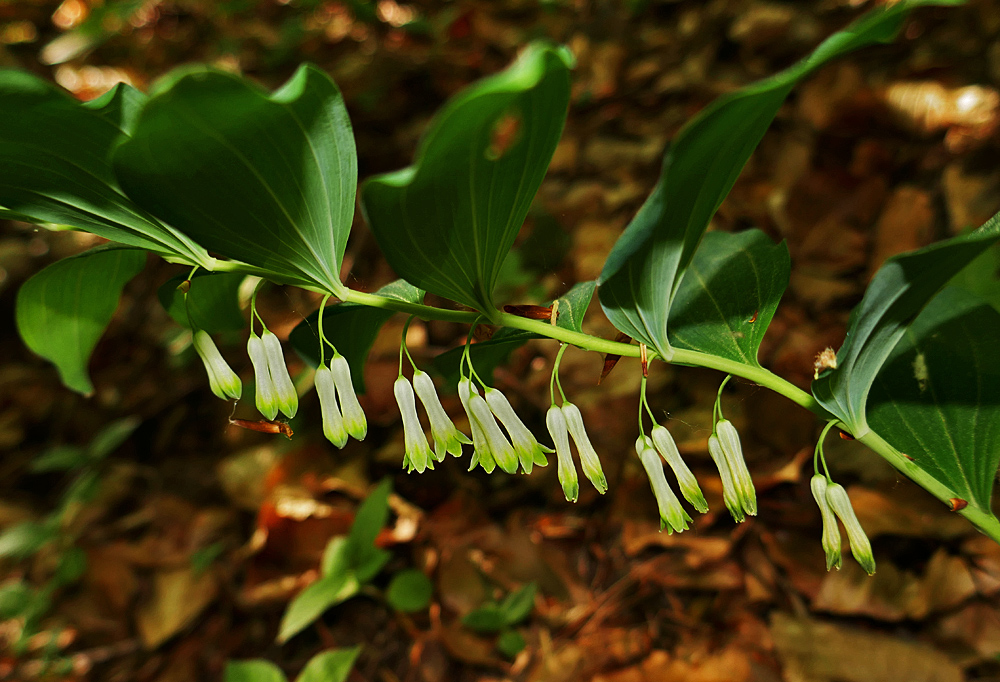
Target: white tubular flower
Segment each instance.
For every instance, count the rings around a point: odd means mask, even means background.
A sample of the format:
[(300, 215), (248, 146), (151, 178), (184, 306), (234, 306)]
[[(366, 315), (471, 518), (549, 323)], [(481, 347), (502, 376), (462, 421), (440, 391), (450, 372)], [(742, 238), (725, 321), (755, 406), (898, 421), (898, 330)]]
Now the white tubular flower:
[(549, 409), (546, 416), (546, 425), (555, 447), (557, 458), (558, 478), (567, 500), (571, 502), (577, 502), (579, 491), (578, 476), (570, 448), (568, 426), (564, 415), (560, 407), (553, 404)]
[(471, 405), (472, 394), (478, 395), (478, 392), (469, 378), (462, 378), (458, 385), (458, 395), (469, 420), (472, 437), (474, 451), (469, 470), (473, 470), (478, 463), (487, 473), (491, 473), (495, 469), (496, 463), (490, 451), (485, 433), (474, 414)]
[(574, 404), (565, 401), (561, 407), (569, 432), (580, 456), (582, 468), (585, 474), (600, 494), (604, 494), (608, 486), (599, 458), (590, 441), (585, 429), (580, 411)]
[(441, 403), (432, 380), (428, 374), (419, 370), (415, 370), (413, 376), (413, 387), (425, 410), (429, 419), (434, 447), (435, 456), (438, 462), (442, 462), (447, 452), (456, 457), (462, 455), (462, 445), (472, 442), (469, 438), (455, 427)]
[(653, 426), (651, 433), (651, 439), (655, 448), (667, 462), (673, 471), (678, 481), (679, 487), (684, 497), (697, 511), (704, 513), (708, 511), (708, 505), (694, 475), (684, 461), (670, 432), (664, 427), (658, 424)]
[(523, 470), (526, 474), (531, 472), (534, 464), (538, 461), (539, 457), (547, 463), (545, 459), (545, 453), (552, 450), (541, 445), (516, 414), (506, 397), (499, 390), (488, 388), (484, 391), (487, 404), (506, 429)]
[(352, 381), (350, 368), (347, 359), (341, 355), (336, 355), (331, 361), (330, 366), (336, 388), (345, 427), (350, 436), (363, 441), (367, 434), (367, 422), (363, 411), (355, 393)]
[(820, 509), (822, 520), (822, 546), (826, 555), (826, 564), (828, 572), (833, 566), (840, 570), (842, 563), (841, 536), (837, 520), (827, 498), (827, 492), (828, 482), (825, 476), (816, 473), (810, 481), (810, 487), (812, 494)]
[(470, 396), (470, 406), (474, 417), (478, 422), (486, 441), (488, 449), (496, 463), (504, 472), (511, 474), (516, 473), (519, 462), (518, 457), (513, 447), (498, 425), (485, 399), (477, 393)]
[(423, 473), (428, 467), (433, 468), (433, 456), (417, 415), (415, 398), (413, 389), (409, 381), (404, 377), (400, 376), (394, 383), (394, 394), (402, 416), (404, 431), (405, 450), (404, 465), (410, 471), (415, 470), (419, 473)]
[(266, 329), (262, 332), (261, 339), (266, 355), (268, 368), (275, 393), (277, 406), (282, 413), (291, 418), (295, 416), (298, 406), (298, 396), (289, 375), (280, 341), (273, 333)]
[(856, 516), (847, 493), (841, 485), (834, 483), (829, 483), (826, 492), (826, 498), (831, 508), (843, 524), (847, 532), (852, 554), (865, 571), (871, 576), (875, 573), (876, 567), (870, 543)]
[(677, 497), (671, 490), (664, 474), (662, 461), (654, 446), (653, 441), (645, 436), (639, 436), (635, 445), (636, 451), (648, 476), (653, 491), (657, 501), (662, 530), (667, 527), (669, 533), (682, 532), (688, 529), (691, 519), (681, 505)]
[(256, 406), (259, 412), (268, 420), (274, 420), (278, 412), (277, 397), (268, 367), (266, 352), (261, 338), (251, 331), (247, 346), (247, 350), (254, 369), (256, 393)]
[(732, 475), (736, 493), (745, 512), (754, 517), (757, 513), (755, 489), (744, 459), (740, 440), (736, 428), (727, 419), (721, 419), (716, 426), (716, 431)]
[(736, 492), (730, 467), (717, 436), (713, 433), (708, 440), (708, 446), (709, 452), (718, 469), (723, 488), (724, 503), (736, 522), (742, 522), (746, 519), (743, 507)]
[(343, 448), (348, 439), (348, 434), (344, 426), (343, 418), (336, 400), (336, 392), (333, 375), (329, 367), (321, 366), (316, 371), (314, 382), (320, 402), (324, 434), (329, 441), (339, 448)]
[(242, 382), (236, 374), (226, 362), (209, 335), (204, 330), (197, 330), (193, 336), (193, 346), (202, 360), (208, 375), (211, 390), (219, 399), (239, 399), (242, 394)]

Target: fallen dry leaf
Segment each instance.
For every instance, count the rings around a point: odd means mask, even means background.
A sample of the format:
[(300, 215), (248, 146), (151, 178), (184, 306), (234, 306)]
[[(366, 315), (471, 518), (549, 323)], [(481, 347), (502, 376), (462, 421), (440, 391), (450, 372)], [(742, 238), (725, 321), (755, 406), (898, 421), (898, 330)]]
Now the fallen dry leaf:
[(777, 611), (772, 617), (771, 628), (777, 651), (784, 666), (784, 675), (787, 682), (928, 682), (962, 682), (962, 670), (944, 654), (925, 644), (851, 627), (836, 625), (806, 618), (797, 618)]
[(190, 567), (157, 572), (153, 579), (153, 590), (148, 600), (139, 606), (136, 615), (136, 625), (146, 649), (154, 649), (191, 624), (216, 597), (219, 589), (215, 575), (209, 570), (197, 575)]

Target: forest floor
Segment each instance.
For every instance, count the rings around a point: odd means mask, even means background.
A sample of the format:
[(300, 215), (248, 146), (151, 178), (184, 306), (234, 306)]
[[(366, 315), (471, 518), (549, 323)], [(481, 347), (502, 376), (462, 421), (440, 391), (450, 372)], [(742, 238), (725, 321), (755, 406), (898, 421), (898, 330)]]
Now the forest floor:
[[(267, 657), (292, 676), (322, 648), (364, 645), (351, 680), (442, 682), (484, 680), (643, 682), (837, 681), (862, 682), (1000, 680), (1000, 548), (858, 443), (833, 438), (826, 453), (873, 544), (879, 571), (871, 579), (848, 557), (841, 571), (825, 571), (819, 515), (808, 488), (818, 421), (783, 398), (744, 382), (731, 382), (722, 403), (740, 432), (760, 502), (759, 516), (734, 526), (706, 446), (718, 373), (656, 364), (650, 373), (650, 400), (702, 483), (712, 509), (683, 534), (660, 533), (653, 496), (634, 452), (639, 363), (624, 359), (599, 386), (603, 358), (571, 348), (563, 361), (562, 384), (582, 410), (611, 486), (604, 496), (582, 484), (579, 503), (565, 502), (552, 465), (524, 477), (468, 471), (468, 454), (421, 475), (402, 473), (402, 429), (391, 391), (403, 318), (391, 319), (375, 343), (366, 372), (369, 437), (338, 451), (323, 440), (317, 403), (306, 393), (292, 440), (229, 427), (230, 406), (212, 397), (199, 363), (180, 351), (183, 335), (156, 300), (157, 288), (180, 269), (156, 259), (127, 288), (120, 307), (90, 366), (97, 393), (86, 399), (63, 388), (54, 369), (24, 348), (13, 324), (16, 290), (33, 272), (100, 240), (6, 221), (0, 236), (0, 529), (60, 512), (58, 551), (81, 557), (78, 579), (54, 592), (26, 649), (13, 654), (23, 621), (0, 622), (0, 680), (69, 679), (133, 682), (219, 680), (227, 660)], [(687, 119), (715, 97), (790, 64), (873, 2), (842, 0), (810, 2), (549, 0), (378, 2), (22, 0), (0, 4), (0, 67), (29, 68), (89, 100), (123, 77), (141, 88), (177, 64), (199, 61), (241, 71), (274, 88), (302, 61), (316, 62), (333, 76), (345, 94), (356, 134), (361, 177), (405, 166), (436, 107), (464, 85), (507, 64), (522, 44), (543, 35), (569, 45), (578, 59), (566, 131), (501, 284), (505, 302), (539, 304), (598, 274), (607, 252), (655, 183), (666, 144)], [(807, 389), (816, 352), (842, 343), (849, 313), (873, 272), (890, 256), (981, 224), (1000, 207), (997, 124), (1000, 114), (1000, 16), (993, 2), (984, 0), (915, 12), (894, 44), (862, 50), (823, 69), (794, 92), (712, 223), (715, 230), (758, 228), (789, 245), (793, 266), (790, 284), (761, 350), (761, 364)], [(378, 542), (393, 556), (372, 589), (334, 608), (285, 645), (274, 642), (282, 611), (313, 580), (329, 538), (345, 534), (369, 486), (388, 475), (393, 481), (392, 518)], [(533, 341), (517, 351), (494, 378), (535, 433), (542, 433), (555, 342)], [(495, 639), (462, 626), (462, 616), (531, 582), (538, 586), (533, 612), (518, 628), (528, 645), (512, 658), (499, 653)], [(119, 419), (132, 419), (136, 430), (101, 462), (73, 472), (39, 471), (38, 459), (88, 445), (102, 429)], [(358, 214), (344, 266), (349, 286), (370, 291), (394, 279)], [(277, 286), (263, 292), (260, 312), (281, 338), (320, 304), (312, 293)], [(421, 568), (435, 585), (431, 607), (406, 616), (388, 607), (381, 592), (393, 572)], [(56, 569), (56, 550), (50, 545), (24, 560), (0, 559), (0, 584), (45, 585)], [(407, 338), (418, 364), (463, 341), (467, 329), (446, 323), (415, 324)], [(594, 303), (584, 329), (612, 339), (616, 333)], [(251, 372), (236, 334), (222, 345), (239, 373)], [(289, 350), (292, 373), (307, 377), (307, 367)], [(45, 671), (51, 660), (73, 666), (64, 676)]]

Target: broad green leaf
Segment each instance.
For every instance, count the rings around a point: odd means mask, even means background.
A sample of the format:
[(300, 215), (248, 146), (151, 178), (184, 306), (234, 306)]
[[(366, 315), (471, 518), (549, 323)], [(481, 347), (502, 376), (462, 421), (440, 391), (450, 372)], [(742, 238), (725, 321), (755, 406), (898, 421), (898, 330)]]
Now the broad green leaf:
[(297, 678), (295, 682), (346, 682), (356, 659), (360, 652), (360, 646), (338, 649), (321, 652), (310, 660)]
[(323, 577), (307, 587), (292, 600), (282, 618), (277, 641), (282, 644), (311, 624), (329, 608), (346, 600), (358, 593), (360, 586), (358, 579), (351, 573)]
[(488, 603), (470, 612), (463, 617), (462, 622), (466, 627), (477, 632), (484, 633), (492, 633), (501, 631), (506, 625), (505, 614), (498, 604)]
[(518, 624), (527, 618), (534, 608), (534, 600), (537, 589), (536, 583), (532, 582), (525, 585), (518, 590), (509, 594), (500, 604), (500, 608), (503, 614), (505, 624), (509, 626)]
[(191, 279), (186, 304), (184, 295), (177, 287), (188, 278), (185, 273), (181, 273), (164, 283), (158, 290), (158, 298), (161, 304), (178, 324), (189, 328), (193, 322), (195, 327), (211, 334), (242, 329), (248, 325), (239, 306), (239, 289), (246, 276), (240, 273), (210, 273), (200, 274)]
[(352, 131), (341, 94), (332, 80), (315, 66), (302, 65), (285, 85), (270, 95), (242, 77), (199, 67), (180, 68), (157, 82), (128, 139), (114, 150), (114, 170), (126, 194), (139, 205), (192, 237), (212, 251), (262, 268), (291, 283), (305, 283), (333, 293), (343, 290), (338, 274), (353, 217), (357, 176), (356, 154)]
[[(496, 331), (490, 339), (472, 344), (470, 348), (470, 356), (476, 371), (484, 381), (492, 382), (494, 370), (506, 362), (512, 352), (531, 339), (544, 338), (539, 335), (519, 329), (504, 327)], [(568, 292), (558, 299), (557, 320), (558, 326), (578, 332), (582, 331), (583, 319), (596, 287), (596, 282), (588, 281), (575, 284)], [(444, 378), (445, 386), (454, 391), (460, 378), (459, 370), (464, 347), (458, 347), (434, 357), (433, 366)]]
[(847, 425), (855, 437), (861, 437), (869, 431), (865, 411), (869, 390), (877, 374), (907, 328), (925, 305), (954, 275), (991, 245), (1000, 240), (1000, 213), (974, 232), (936, 243), (924, 248), (889, 259), (873, 277), (860, 304), (852, 312), (845, 341), (837, 353), (837, 367), (822, 374), (812, 385), (812, 392), (822, 406)]
[[(324, 335), (348, 361), (351, 369), (352, 381), (358, 393), (365, 393), (364, 368), (368, 354), (380, 329), (395, 312), (347, 302), (328, 306), (324, 310)], [(316, 368), (319, 363), (318, 310), (298, 324), (289, 337), (290, 343), (307, 363)], [(397, 280), (375, 291), (377, 295), (412, 303), (421, 303), (425, 292), (402, 280)], [(329, 346), (325, 357), (330, 358)]]
[(961, 288), (974, 294), (1000, 311), (1000, 244), (995, 244), (973, 260), (949, 281), (949, 285)]
[(49, 83), (30, 74), (0, 69), (0, 204), (6, 216), (37, 223), (73, 226), (126, 245), (152, 250), (169, 257), (178, 256), (210, 268), (212, 260), (203, 249), (181, 233), (163, 224), (137, 206), (123, 194), (113, 173), (109, 159), (112, 148), (124, 135), (123, 130), (145, 96), (123, 83), (104, 96), (87, 104), (82, 104)]
[(226, 663), (224, 674), (224, 682), (286, 682), (286, 677), (280, 668), (269, 661), (258, 659), (241, 661), (230, 661)]
[(513, 658), (525, 648), (526, 642), (523, 636), (518, 632), (514, 630), (506, 630), (500, 633), (496, 643), (497, 649), (500, 653), (509, 658)]
[(788, 282), (790, 273), (790, 257), (785, 243), (775, 244), (760, 230), (748, 230), (737, 233), (710, 232), (705, 235), (683, 277), (675, 297), (669, 320), (669, 340), (673, 346), (699, 351), (758, 367), (757, 352)]
[(396, 574), (391, 581), (386, 592), (386, 599), (392, 607), (401, 612), (410, 613), (422, 610), (428, 606), (433, 594), (433, 585), (427, 576), (421, 571), (417, 569), (407, 569)]
[(508, 69), (484, 79), (453, 97), (439, 112), (421, 142), (413, 166), (369, 179), (362, 188), (362, 206), (373, 234), (390, 264), (401, 277), (421, 288), (487, 313), (493, 310), (493, 292), (502, 263), (513, 244), (547, 168), (562, 131), (569, 100), (571, 57), (567, 50), (533, 42)]
[(877, 376), (868, 401), (868, 423), (877, 433), (955, 493), (954, 497), (962, 499), (987, 514), (991, 513), (991, 493), (1000, 458), (1000, 361), (996, 345), (1000, 335), (1000, 313), (980, 299), (960, 289), (947, 287), (938, 294), (906, 329)]
[(611, 251), (599, 279), (599, 298), (607, 316), (620, 331), (649, 346), (667, 361), (673, 356), (667, 328), (670, 312), (684, 274), (711, 219), (730, 189), (791, 89), (806, 76), (831, 59), (875, 42), (889, 42), (896, 34), (908, 10), (925, 4), (960, 4), (961, 0), (903, 0), (872, 10), (844, 30), (829, 37), (806, 58), (782, 72), (717, 99), (683, 127), (665, 154), (660, 178), (654, 190)]
[(55, 262), (30, 278), (19, 290), (16, 305), (16, 322), (22, 339), (31, 350), (55, 364), (65, 385), (75, 391), (89, 395), (94, 389), (87, 372), (87, 364), (91, 353), (114, 313), (125, 284), (143, 268), (146, 258), (144, 251), (128, 248), (101, 247)]
[(384, 560), (372, 571), (373, 564), (384, 551), (375, 546), (375, 541), (382, 528), (386, 525), (389, 515), (388, 497), (391, 491), (391, 479), (385, 478), (372, 490), (358, 509), (348, 537), (350, 565), (358, 574), (358, 580), (363, 583), (370, 579), (384, 564)]

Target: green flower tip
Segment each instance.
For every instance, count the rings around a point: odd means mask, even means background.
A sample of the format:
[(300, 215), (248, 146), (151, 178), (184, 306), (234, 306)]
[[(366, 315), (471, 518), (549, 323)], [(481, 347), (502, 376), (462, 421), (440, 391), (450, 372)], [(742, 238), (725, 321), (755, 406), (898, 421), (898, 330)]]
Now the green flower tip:
[(219, 398), (225, 400), (230, 399), (239, 400), (242, 394), (242, 383), (238, 376), (226, 362), (211, 338), (204, 330), (197, 330), (193, 336), (193, 345), (203, 363), (208, 376), (212, 392)]

